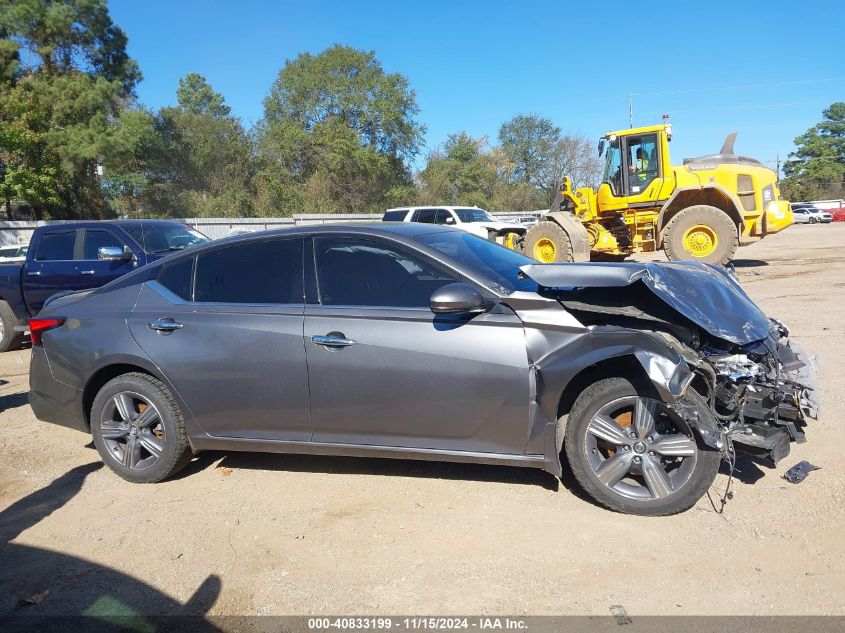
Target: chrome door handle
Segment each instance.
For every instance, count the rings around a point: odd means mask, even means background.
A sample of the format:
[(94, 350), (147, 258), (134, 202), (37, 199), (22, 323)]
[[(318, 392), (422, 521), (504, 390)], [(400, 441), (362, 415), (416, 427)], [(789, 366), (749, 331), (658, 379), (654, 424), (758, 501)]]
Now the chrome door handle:
[(352, 339), (328, 335), (323, 336), (317, 335), (311, 336), (311, 342), (315, 344), (333, 347), (348, 347), (356, 344), (356, 341)]
[(27, 274), (29, 276), (39, 276), (43, 273), (40, 271), (28, 271)]
[(148, 327), (153, 330), (161, 332), (171, 332), (182, 328), (183, 324), (176, 322), (172, 319), (164, 317), (148, 323)]
[(96, 271), (92, 270), (84, 270), (79, 272), (82, 275), (94, 275)]

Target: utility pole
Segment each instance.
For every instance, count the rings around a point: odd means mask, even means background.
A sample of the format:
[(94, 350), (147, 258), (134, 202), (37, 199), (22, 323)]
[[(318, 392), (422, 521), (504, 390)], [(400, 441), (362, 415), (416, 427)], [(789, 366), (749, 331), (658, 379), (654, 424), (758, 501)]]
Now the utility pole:
[(779, 153), (777, 153), (776, 156), (776, 182), (779, 183), (780, 177), (780, 162)]
[(633, 120), (633, 93), (629, 92), (628, 97), (629, 122), (629, 127), (632, 128), (634, 127)]

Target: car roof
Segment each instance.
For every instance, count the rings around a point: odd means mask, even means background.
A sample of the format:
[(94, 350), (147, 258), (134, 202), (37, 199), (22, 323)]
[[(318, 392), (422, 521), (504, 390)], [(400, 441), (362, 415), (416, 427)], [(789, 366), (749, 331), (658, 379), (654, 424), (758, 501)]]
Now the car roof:
[(149, 226), (150, 225), (169, 225), (176, 224), (185, 225), (184, 223), (176, 220), (152, 219), (124, 219), (120, 220), (115, 220), (110, 222), (122, 227), (139, 227), (143, 225)]
[(387, 209), (385, 213), (393, 211), (412, 211), (426, 209), (444, 209), (448, 210), (463, 209), (475, 209), (485, 211), (485, 209), (476, 206), (460, 205), (440, 205), (434, 204), (432, 205), (412, 206), (398, 207)]
[[(123, 280), (124, 284), (140, 283), (148, 279), (150, 269), (155, 269), (184, 257), (192, 257), (204, 252), (231, 245), (244, 244), (276, 237), (326, 235), (337, 234), (346, 236), (377, 237), (393, 238), (410, 246), (419, 249), (461, 271), (461, 263), (421, 242), (415, 242), (414, 238), (437, 233), (451, 233), (466, 237), (467, 233), (458, 229), (440, 225), (398, 222), (367, 223), (342, 223), (302, 225), (247, 233), (214, 240), (169, 254), (105, 285), (100, 289), (107, 289)], [(481, 271), (477, 271), (473, 274), (468, 276), (489, 289), (496, 287), (495, 280), (490, 279)]]
[[(440, 231), (454, 232), (463, 235), (463, 231), (451, 227), (429, 224), (398, 222), (368, 222), (366, 223), (340, 223), (301, 225), (246, 233), (210, 241), (206, 243), (191, 247), (190, 252), (194, 253), (218, 247), (223, 244), (234, 244), (270, 238), (297, 235), (307, 236), (312, 235), (337, 233), (347, 235), (393, 237), (410, 239)], [(167, 259), (178, 257), (183, 251), (168, 255)]]

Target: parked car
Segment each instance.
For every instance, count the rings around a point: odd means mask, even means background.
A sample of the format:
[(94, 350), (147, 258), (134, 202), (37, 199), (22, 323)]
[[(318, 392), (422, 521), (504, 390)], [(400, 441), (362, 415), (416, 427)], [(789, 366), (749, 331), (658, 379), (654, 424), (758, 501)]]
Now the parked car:
[(793, 219), (794, 223), (807, 223), (811, 224), (822, 223), (830, 223), (833, 219), (833, 215), (829, 212), (805, 203), (792, 204)]
[(722, 457), (745, 451), (776, 461), (788, 454), (790, 441), (803, 441), (806, 421), (816, 415), (811, 362), (789, 342), (786, 327), (767, 317), (721, 268), (691, 263), (539, 264), (499, 245), (455, 229), (411, 223), (309, 226), (219, 240), (158, 261), (100, 288), (53, 298), (30, 324), (33, 344), (29, 403), (39, 419), (90, 433), (103, 461), (120, 476), (132, 482), (158, 482), (180, 470), (196, 452), (211, 449), (444, 460), (531, 467), (561, 475), (561, 446), (577, 479), (595, 500), (614, 510), (647, 515), (671, 514), (689, 508), (709, 489)]
[(0, 263), (12, 262), (25, 260), (28, 246), (15, 245), (17, 246), (8, 246), (0, 247)]
[(48, 297), (58, 292), (65, 292), (99, 287), (171, 252), (208, 241), (207, 237), (183, 224), (168, 221), (138, 220), (59, 223), (35, 228), (24, 264), (0, 264), (0, 352), (18, 348), (23, 341), (25, 325), (28, 318), (38, 313)]
[(485, 210), (475, 207), (465, 207), (443, 206), (441, 207), (411, 207), (390, 209), (386, 211), (382, 219), (383, 222), (412, 222), (450, 226), (487, 239), (492, 239), (510, 233), (522, 235), (527, 231), (527, 225), (520, 223), (498, 221)]

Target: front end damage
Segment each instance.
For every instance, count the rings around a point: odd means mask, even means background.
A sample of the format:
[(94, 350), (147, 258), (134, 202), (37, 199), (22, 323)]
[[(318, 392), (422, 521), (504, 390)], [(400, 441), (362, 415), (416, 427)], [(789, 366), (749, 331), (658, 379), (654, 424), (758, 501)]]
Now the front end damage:
[[(664, 402), (700, 434), (700, 440), (732, 461), (735, 453), (746, 453), (775, 464), (788, 455), (791, 442), (804, 442), (808, 420), (819, 418), (819, 404), (815, 381), (817, 364), (789, 340), (789, 330), (779, 321), (766, 317), (732, 278), (716, 267), (692, 263), (624, 264), (560, 264), (523, 266), (522, 273), (538, 282), (540, 295), (554, 299), (596, 338), (604, 340), (610, 333), (638, 335), (641, 341), (651, 343), (632, 350)], [(655, 353), (656, 340), (666, 352)]]
[(700, 432), (705, 443), (727, 454), (732, 452), (747, 453), (766, 460), (774, 465), (789, 454), (791, 442), (803, 443), (806, 439), (804, 430), (809, 419), (818, 419), (819, 405), (815, 383), (816, 363), (788, 340), (788, 333), (782, 324), (772, 320), (772, 332), (766, 339), (745, 346), (726, 349), (702, 345), (696, 349), (687, 347), (684, 357), (692, 376), (691, 388), (676, 403), (677, 412)]

